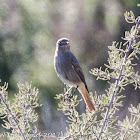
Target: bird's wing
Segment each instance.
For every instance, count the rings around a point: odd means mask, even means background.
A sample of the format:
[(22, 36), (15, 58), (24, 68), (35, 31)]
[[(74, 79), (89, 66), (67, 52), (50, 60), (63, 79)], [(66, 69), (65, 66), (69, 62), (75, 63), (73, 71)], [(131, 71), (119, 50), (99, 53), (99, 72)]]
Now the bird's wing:
[(78, 60), (76, 58), (73, 54), (72, 52), (71, 55), (72, 56), (71, 59), (71, 63), (75, 71), (78, 75), (83, 83), (84, 83), (87, 90), (88, 90), (87, 86), (84, 75), (82, 69), (79, 64)]

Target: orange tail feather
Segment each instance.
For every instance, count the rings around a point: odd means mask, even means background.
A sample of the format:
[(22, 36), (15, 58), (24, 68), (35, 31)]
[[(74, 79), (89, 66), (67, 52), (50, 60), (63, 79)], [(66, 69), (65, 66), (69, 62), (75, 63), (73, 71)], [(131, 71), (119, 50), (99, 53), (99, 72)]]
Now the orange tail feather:
[(91, 100), (91, 99), (87, 90), (85, 87), (84, 83), (81, 83), (78, 87), (79, 92), (81, 93), (85, 102), (87, 106), (89, 111), (91, 112), (96, 110), (96, 109), (92, 101)]

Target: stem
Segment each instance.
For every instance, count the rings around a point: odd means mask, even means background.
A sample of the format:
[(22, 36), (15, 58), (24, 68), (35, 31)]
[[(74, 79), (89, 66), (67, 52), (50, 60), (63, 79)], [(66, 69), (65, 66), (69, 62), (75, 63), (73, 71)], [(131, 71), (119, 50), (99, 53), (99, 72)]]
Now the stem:
[(115, 83), (115, 87), (113, 92), (112, 95), (109, 105), (107, 109), (104, 121), (102, 126), (101, 127), (99, 135), (97, 139), (95, 140), (99, 140), (102, 134), (106, 128), (107, 127), (107, 123), (109, 118), (109, 112), (112, 107), (112, 106), (115, 96), (116, 91), (119, 86), (118, 86), (120, 81), (121, 75), (122, 77), (122, 72), (125, 65), (124, 65), (127, 59), (129, 52), (129, 51), (131, 48), (133, 40), (133, 38), (136, 33), (138, 27), (140, 23), (140, 17), (136, 23), (135, 29), (133, 34), (129, 42), (129, 45), (127, 49), (129, 50), (125, 53), (125, 54), (122, 65), (120, 69), (119, 75)]
[(125, 130), (125, 131), (121, 139), (121, 140), (125, 140), (125, 137), (127, 133), (127, 130)]
[[(12, 113), (7, 104), (2, 95), (0, 93), (0, 97), (6, 108), (8, 112), (8, 114), (10, 114), (12, 118), (15, 122), (24, 140), (26, 140), (26, 139), (23, 132), (22, 131), (20, 127), (16, 118)], [(11, 121), (11, 123), (12, 123), (12, 122)]]
[(35, 127), (32, 122), (27, 112), (27, 110), (25, 106), (26, 105), (23, 105), (24, 113), (27, 118), (29, 124), (30, 123), (31, 123), (32, 131), (34, 135), (34, 137), (37, 139), (35, 140), (39, 140), (37, 133), (35, 130)]

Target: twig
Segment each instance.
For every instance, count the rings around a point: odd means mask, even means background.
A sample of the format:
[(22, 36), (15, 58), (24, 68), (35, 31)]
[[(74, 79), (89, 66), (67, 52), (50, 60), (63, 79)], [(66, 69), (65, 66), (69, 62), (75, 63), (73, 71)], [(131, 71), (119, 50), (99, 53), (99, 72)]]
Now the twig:
[(125, 137), (127, 133), (127, 130), (124, 131), (126, 132), (124, 132), (122, 137), (121, 140), (125, 140)]
[[(90, 118), (87, 122), (89, 122), (93, 119), (91, 118), (96, 114), (92, 114)], [(94, 125), (92, 124), (90, 125), (86, 128), (87, 123), (86, 125), (85, 123), (85, 128), (83, 130), (85, 129), (86, 131), (89, 127), (90, 128), (91, 125)], [(95, 131), (93, 131), (94, 134), (96, 138), (98, 137)]]
[[(73, 132), (73, 133), (71, 133), (70, 135), (67, 135), (67, 136), (66, 135), (64, 139), (67, 140), (67, 139), (69, 140), (72, 136), (75, 136), (75, 134), (80, 136), (80, 138), (82, 138), (85, 139), (82, 137), (87, 136), (82, 134), (82, 132), (79, 130), (79, 132)], [(83, 131), (87, 131), (87, 129), (89, 129), (93, 124), (90, 125), (87, 124), (88, 122), (92, 121), (92, 119), (95, 114), (92, 114), (89, 119), (87, 120), (87, 123), (84, 124), (83, 129), (82, 129)], [(79, 120), (77, 118), (78, 118), (77, 115), (75, 115), (75, 120)], [(97, 139), (97, 135), (95, 131), (93, 131), (94, 135), (96, 136)], [(75, 122), (76, 123), (76, 121)], [(96, 112), (97, 113), (97, 112)], [(88, 134), (87, 134), (88, 135)], [(74, 139), (74, 138), (73, 139)]]
[(34, 137), (37, 139), (35, 140), (39, 140), (37, 133), (35, 130), (35, 128), (27, 112), (27, 108), (26, 110), (27, 106), (26, 108), (25, 105), (23, 105), (24, 113), (27, 118), (29, 124), (30, 123), (31, 123), (32, 131), (34, 135)]
[(22, 131), (20, 127), (16, 118), (12, 113), (7, 104), (2, 95), (0, 93), (0, 97), (6, 108), (8, 112), (8, 114), (10, 114), (12, 118), (15, 122), (24, 140), (26, 140), (26, 139), (23, 132)]
[(109, 105), (107, 109), (104, 121), (102, 127), (101, 125), (101, 129), (98, 137), (96, 140), (99, 140), (104, 130), (106, 129), (108, 120), (109, 118), (109, 112), (112, 107), (112, 106), (115, 96), (116, 91), (118, 87), (118, 85), (120, 81), (121, 75), (122, 77), (122, 73), (124, 66), (124, 65), (127, 59), (129, 52), (129, 51), (131, 48), (133, 40), (134, 35), (135, 35), (137, 30), (140, 23), (140, 17), (136, 23), (135, 29), (133, 34), (129, 42), (129, 45), (127, 49), (129, 50), (125, 53), (125, 54), (122, 65), (120, 69), (119, 75), (115, 83), (115, 87), (113, 92), (112, 95)]

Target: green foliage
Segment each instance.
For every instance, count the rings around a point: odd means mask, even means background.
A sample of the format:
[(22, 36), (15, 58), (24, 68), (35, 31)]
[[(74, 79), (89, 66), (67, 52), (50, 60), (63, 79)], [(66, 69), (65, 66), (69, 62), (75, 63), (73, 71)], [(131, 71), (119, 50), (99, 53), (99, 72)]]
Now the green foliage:
[[(129, 23), (133, 25), (130, 31), (125, 31), (125, 37), (122, 38), (124, 42), (113, 42), (111, 46), (109, 46), (108, 56), (108, 64), (105, 64), (105, 70), (102, 70), (102, 68), (94, 68), (89, 72), (97, 77), (97, 81), (99, 79), (103, 80), (107, 80), (110, 87), (106, 90), (106, 94), (99, 95), (95, 94), (94, 99), (96, 102), (97, 111), (94, 113), (90, 113), (86, 108), (86, 112), (82, 114), (79, 114), (76, 109), (80, 101), (81, 100), (77, 100), (77, 95), (73, 96), (73, 98), (68, 98), (72, 93), (67, 91), (65, 94), (60, 94), (55, 97), (60, 100), (59, 106), (59, 110), (62, 110), (67, 117), (68, 128), (66, 130), (66, 134), (62, 137), (58, 137), (61, 139), (82, 139), (86, 140), (93, 139), (99, 140), (100, 139), (106, 140), (113, 139), (121, 139), (119, 140), (128, 139), (137, 139), (140, 135), (140, 129), (139, 125), (140, 121), (140, 103), (137, 108), (131, 106), (129, 109), (131, 116), (130, 118), (126, 117), (122, 122), (117, 120), (117, 116), (114, 115), (118, 109), (118, 107), (122, 107), (122, 103), (121, 98), (125, 98), (127, 94), (124, 96), (120, 94), (122, 90), (124, 90), (127, 85), (131, 84), (136, 88), (134, 89), (140, 88), (140, 76), (138, 72), (134, 70), (135, 65), (138, 65), (133, 63), (134, 58), (138, 59), (138, 54), (140, 54), (140, 43), (139, 39), (140, 37), (139, 33), (138, 28), (140, 28), (140, 17), (135, 18), (135, 17), (132, 11), (125, 13), (125, 20)], [(90, 98), (93, 98), (92, 94)]]
[(8, 93), (7, 91), (8, 85), (9, 84), (5, 83), (4, 86), (0, 86), (0, 107), (0, 117), (4, 120), (4, 124), (2, 126), (6, 129), (12, 131), (10, 132), (6, 132), (8, 133), (4, 136), (8, 136), (10, 140), (15, 139), (25, 139), (23, 140), (29, 139), (27, 140), (34, 138), (38, 139), (37, 133), (37, 129), (34, 125), (38, 118), (38, 114), (36, 113), (35, 112), (35, 108), (41, 105), (38, 104), (38, 97), (37, 99), (38, 93), (38, 89), (34, 88), (31, 87), (31, 84), (27, 83), (23, 84), (18, 84), (19, 91), (18, 93), (14, 95), (14, 99), (11, 103), (8, 99)]
[[(77, 95), (74, 95), (73, 98), (68, 98), (71, 96), (72, 92), (67, 92), (64, 94), (60, 94), (56, 96), (57, 97), (55, 98), (60, 100), (60, 103), (58, 105), (58, 110), (62, 110), (64, 114), (64, 115), (68, 116), (67, 119), (67, 123), (69, 124), (69, 128), (66, 129), (67, 132), (66, 133), (64, 139), (77, 139), (82, 138), (87, 139), (85, 138), (92, 139), (92, 136), (88, 133), (92, 134), (94, 129), (97, 126), (93, 126), (93, 122), (96, 122), (97, 116), (97, 115), (90, 113), (87, 110), (86, 115), (84, 112), (81, 116), (76, 109), (77, 104), (78, 105), (81, 100), (77, 100)], [(60, 139), (62, 138), (63, 140), (62, 136)]]
[[(118, 107), (122, 107), (122, 103), (121, 99), (128, 95), (122, 96), (120, 91), (125, 90), (126, 85), (133, 84), (136, 90), (140, 88), (140, 76), (138, 72), (134, 70), (135, 64), (133, 64), (134, 58), (138, 59), (138, 55), (140, 52), (140, 44), (139, 37), (140, 37), (138, 29), (140, 28), (140, 18), (135, 18), (135, 17), (132, 11), (125, 13), (125, 20), (129, 23), (133, 25), (130, 31), (126, 31), (122, 42), (113, 42), (111, 46), (107, 47), (109, 48), (108, 55), (109, 55), (108, 62), (105, 66), (105, 70), (102, 68), (94, 68), (89, 72), (97, 77), (97, 79), (105, 80), (109, 83), (109, 87), (104, 94), (98, 96), (95, 92), (94, 98), (97, 110), (96, 112), (91, 113), (86, 109), (85, 113), (79, 114), (77, 108), (81, 100), (77, 100), (77, 95), (75, 95), (71, 98), (69, 98), (72, 94), (72, 92), (65, 91), (64, 90), (65, 94), (60, 94), (55, 97), (61, 101), (58, 105), (58, 109), (62, 111), (67, 117), (67, 121), (68, 125), (65, 135), (57, 138), (60, 139), (79, 139), (83, 140), (90, 139), (102, 139), (106, 140), (111, 139), (115, 140), (122, 139), (136, 139), (140, 137), (140, 129), (139, 125), (140, 121), (140, 104), (136, 108), (132, 106), (129, 109), (131, 115), (130, 119), (127, 115), (123, 121), (118, 121), (115, 114), (118, 109)], [(16, 28), (16, 31), (10, 36), (14, 39), (3, 41), (3, 45), (8, 55), (11, 50), (12, 54), (11, 57), (6, 57), (6, 60), (9, 60), (8, 64), (14, 71), (17, 64), (21, 64), (19, 67), (18, 73), (19, 77), (24, 70), (21, 69), (30, 69), (33, 71), (30, 78), (27, 73), (25, 75), (29, 80), (32, 76), (37, 83), (37, 84), (46, 83), (45, 79), (51, 79), (53, 82), (52, 78), (45, 78), (42, 75), (42, 70), (45, 76), (47, 69), (49, 72), (49, 76), (51, 77), (53, 67), (51, 65), (51, 70), (46, 67), (53, 63), (49, 63), (53, 58), (42, 55), (47, 46), (49, 46), (47, 50), (49, 55), (50, 51), (50, 47), (52, 43), (51, 37), (48, 35), (51, 29), (47, 27), (51, 27), (52, 28), (56, 26), (46, 26), (47, 24), (51, 25), (46, 17), (46, 13), (48, 12), (49, 2), (43, 9), (40, 3), (40, 10), (37, 10), (39, 5), (32, 1), (33, 7), (27, 1), (20, 0), (19, 5), (21, 22), (19, 28)], [(18, 84), (19, 92), (14, 95), (13, 101), (8, 101), (8, 93), (7, 91), (8, 85), (6, 82), (4, 86), (0, 86), (0, 116), (4, 122), (3, 127), (8, 130), (7, 135), (9, 139), (39, 139), (40, 134), (37, 132), (37, 128), (34, 124), (37, 120), (38, 116), (35, 112), (36, 107), (40, 106), (37, 101), (38, 91), (36, 88), (32, 88), (30, 83), (22, 84)], [(14, 58), (20, 62), (15, 63), (11, 58), (15, 56), (15, 52), (19, 52), (20, 59)], [(6, 12), (5, 8), (0, 10), (4, 12), (0, 14), (0, 18), (3, 19)], [(58, 13), (56, 9), (55, 13), (53, 10), (56, 8), (49, 8), (57, 15)], [(31, 58), (38, 59), (35, 64)], [(26, 62), (30, 65), (22, 64), (26, 60), (31, 60)], [(8, 33), (1, 39), (5, 40)], [(89, 4), (92, 10), (94, 5)], [(50, 58), (49, 59), (48, 63), (46, 63), (46, 58)], [(69, 16), (64, 15), (66, 17), (70, 20)], [(36, 66), (42, 65), (42, 68)], [(17, 29), (21, 29), (19, 33)], [(91, 98), (93, 99), (93, 95), (91, 94)], [(14, 62), (13, 66), (10, 64)], [(43, 64), (48, 64), (46, 66)], [(35, 9), (33, 8), (35, 5)], [(89, 9), (89, 13), (91, 12)], [(31, 53), (34, 51), (35, 53)]]
[(125, 139), (134, 140), (135, 138), (135, 140), (139, 138), (140, 138), (140, 102), (137, 107), (136, 109), (135, 107), (131, 105), (131, 108), (130, 106), (129, 110), (131, 114), (131, 116), (129, 119), (126, 115), (126, 118), (121, 122), (122, 121), (118, 121), (118, 124), (117, 124), (119, 128), (121, 133), (120, 134), (120, 139), (123, 139), (121, 140)]

